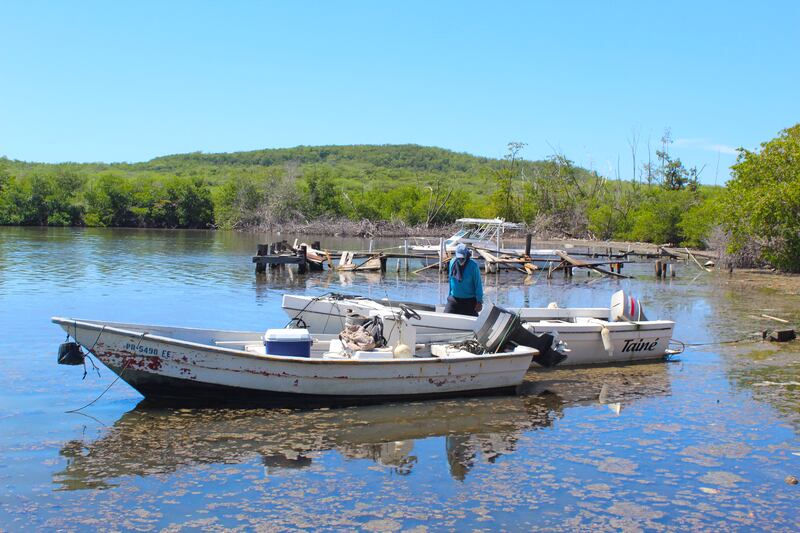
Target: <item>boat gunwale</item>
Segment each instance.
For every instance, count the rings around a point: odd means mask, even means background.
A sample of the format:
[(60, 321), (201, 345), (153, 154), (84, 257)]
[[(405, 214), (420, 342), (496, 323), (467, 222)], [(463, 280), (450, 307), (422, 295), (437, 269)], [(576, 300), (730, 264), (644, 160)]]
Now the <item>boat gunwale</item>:
[[(537, 354), (538, 350), (528, 347), (524, 350), (510, 352), (490, 353), (478, 355), (471, 357), (445, 358), (433, 357), (416, 357), (403, 359), (378, 360), (309, 358), (292, 356), (264, 355), (258, 355), (246, 351), (205, 344), (152, 334), (145, 331), (134, 331), (105, 325), (101, 323), (60, 317), (51, 317), (51, 322), (61, 326), (76, 326), (80, 324), (83, 328), (95, 331), (103, 331), (141, 338), (189, 348), (236, 356), (259, 361), (272, 361), (284, 363), (319, 364), (337, 365), (342, 364), (373, 365), (406, 364), (449, 364), (490, 360), (512, 359), (527, 355), (531, 358)], [(199, 328), (182, 328), (198, 331), (225, 331), (223, 330), (211, 330)]]
[[(610, 326), (615, 330), (621, 330), (628, 326), (632, 326), (632, 330), (653, 330), (674, 328), (675, 321), (664, 319), (658, 319), (635, 321), (611, 321), (590, 316), (582, 316), (579, 312), (608, 311), (609, 308), (572, 308), (576, 311), (571, 315), (564, 315), (565, 318), (588, 318), (596, 321), (574, 322), (565, 321), (557, 325), (569, 327), (596, 326), (605, 327)], [(555, 317), (538, 317), (533, 314), (524, 314), (523, 311), (527, 309), (545, 310), (548, 308), (508, 308), (507, 310), (518, 315), (524, 324), (555, 324), (559, 319)], [(302, 307), (291, 307), (286, 304), (286, 296), (303, 299), (307, 296), (285, 295), (282, 301), (282, 308), (287, 315), (297, 311), (299, 315), (305, 313), (344, 318), (343, 314), (311, 309), (309, 305)], [(448, 317), (465, 318), (465, 315), (435, 311), (417, 310), (424, 316), (439, 316), (444, 315)], [(453, 332), (470, 331), (452, 328), (448, 328), (436, 326), (416, 324), (412, 322), (413, 326), (431, 329), (439, 329), (445, 332)], [(390, 309), (397, 306), (382, 304), (378, 301), (372, 300), (365, 297), (357, 297), (368, 302)], [(571, 309), (569, 308), (562, 308), (558, 310)], [(318, 301), (324, 301), (321, 297)]]
[[(540, 326), (557, 326), (561, 329), (593, 328), (587, 332), (594, 332), (594, 328), (599, 328), (598, 331), (604, 327), (608, 327), (611, 331), (628, 331), (671, 329), (675, 328), (675, 321), (662, 319), (648, 320), (627, 320), (616, 322), (577, 315), (576, 318), (590, 318), (598, 321), (572, 322), (560, 321), (556, 318), (534, 317), (530, 315), (519, 314), (523, 324), (531, 324), (535, 327)], [(297, 310), (298, 315), (305, 313), (344, 319), (342, 314), (332, 313), (325, 311), (317, 311), (309, 307), (299, 308), (284, 306), (283, 310), (288, 315)], [(448, 328), (443, 326), (427, 325), (411, 322), (416, 328), (441, 330), (443, 334), (451, 332), (470, 332), (473, 330), (467, 329)], [(464, 317), (464, 315), (434, 311), (417, 310), (424, 316), (438, 316), (442, 315), (458, 317)], [(511, 308), (508, 310), (513, 312), (523, 308)]]

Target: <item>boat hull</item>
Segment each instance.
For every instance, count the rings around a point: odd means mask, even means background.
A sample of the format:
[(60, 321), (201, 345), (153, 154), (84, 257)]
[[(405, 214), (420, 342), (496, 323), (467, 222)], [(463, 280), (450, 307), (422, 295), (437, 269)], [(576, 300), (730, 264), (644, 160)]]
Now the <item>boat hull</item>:
[[(443, 358), (418, 358), (370, 361), (257, 355), (246, 351), (199, 343), (196, 332), (194, 342), (147, 333), (149, 326), (129, 330), (105, 326), (101, 323), (55, 318), (56, 322), (108, 367), (148, 399), (157, 401), (188, 400), (203, 403), (309, 404), (318, 401), (322, 403), (373, 403), (398, 399), (416, 399), (458, 395), (468, 395), (511, 390), (522, 382), (535, 350), (483, 356)], [(208, 331), (210, 341), (234, 337), (233, 333)], [(171, 328), (174, 333), (180, 334), (180, 328)]]
[[(420, 400), (464, 396), (487, 396), (509, 394), (514, 394), (517, 389), (516, 385), (474, 390), (459, 390), (447, 392), (436, 392), (416, 394), (384, 394), (380, 395), (336, 394), (335, 395), (282, 392), (259, 389), (244, 389), (238, 386), (219, 385), (169, 377), (142, 371), (126, 369), (122, 377), (127, 383), (144, 397), (151, 405), (228, 406), (265, 406), (298, 407), (365, 405), (397, 401)], [(123, 369), (118, 367), (108, 367), (119, 376)]]

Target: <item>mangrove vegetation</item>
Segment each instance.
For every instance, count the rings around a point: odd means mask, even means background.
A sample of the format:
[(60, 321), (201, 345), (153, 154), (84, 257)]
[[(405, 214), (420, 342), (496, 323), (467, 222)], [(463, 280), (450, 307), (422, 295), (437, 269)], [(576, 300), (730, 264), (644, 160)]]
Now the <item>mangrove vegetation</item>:
[(631, 142), (631, 166), (612, 177), (576, 166), (566, 155), (556, 153), (542, 161), (524, 160), (524, 143), (509, 143), (505, 158), (493, 159), (417, 145), (299, 147), (216, 154), (194, 153), (165, 156), (141, 163), (41, 164), (0, 158), (0, 225), (140, 227), (155, 228), (276, 228), (325, 221), (384, 221), (412, 227), (435, 227), (449, 224), (459, 217), (498, 217), (526, 223), (532, 232), (542, 237), (558, 236), (628, 240), (698, 247), (723, 247), (731, 253), (729, 260), (740, 265), (764, 261), (786, 271), (800, 271), (800, 129), (798, 125), (783, 131), (754, 151), (741, 149), (730, 180), (724, 188), (700, 184), (698, 169), (688, 168), (670, 153), (671, 138), (667, 130), (654, 153), (638, 154), (638, 142)]

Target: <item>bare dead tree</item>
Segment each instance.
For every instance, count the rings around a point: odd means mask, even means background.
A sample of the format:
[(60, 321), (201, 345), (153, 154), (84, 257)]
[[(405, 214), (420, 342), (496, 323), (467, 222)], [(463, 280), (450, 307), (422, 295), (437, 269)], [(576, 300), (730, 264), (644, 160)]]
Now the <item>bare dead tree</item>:
[(426, 228), (430, 228), (436, 219), (447, 206), (452, 196), (454, 189), (452, 182), (446, 187), (441, 183), (441, 178), (437, 178), (433, 186), (426, 187), (430, 192), (426, 215)]
[(637, 165), (637, 155), (639, 142), (639, 133), (635, 127), (632, 129), (631, 136), (628, 142), (630, 149), (632, 161), (632, 175), (631, 180), (635, 187), (638, 182), (637, 175), (638, 168)]

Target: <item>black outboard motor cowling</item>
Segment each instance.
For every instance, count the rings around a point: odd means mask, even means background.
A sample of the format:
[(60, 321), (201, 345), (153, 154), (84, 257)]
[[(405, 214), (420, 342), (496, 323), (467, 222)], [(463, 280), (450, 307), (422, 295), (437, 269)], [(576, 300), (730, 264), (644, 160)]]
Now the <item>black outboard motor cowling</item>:
[(552, 367), (564, 361), (567, 356), (553, 348), (555, 336), (548, 334), (537, 335), (524, 328), (518, 315), (498, 306), (489, 305), (480, 316), (476, 325), (476, 339), (483, 345), (487, 352), (510, 351), (516, 346), (526, 346), (536, 349), (539, 353), (533, 357), (533, 361), (546, 368)]

